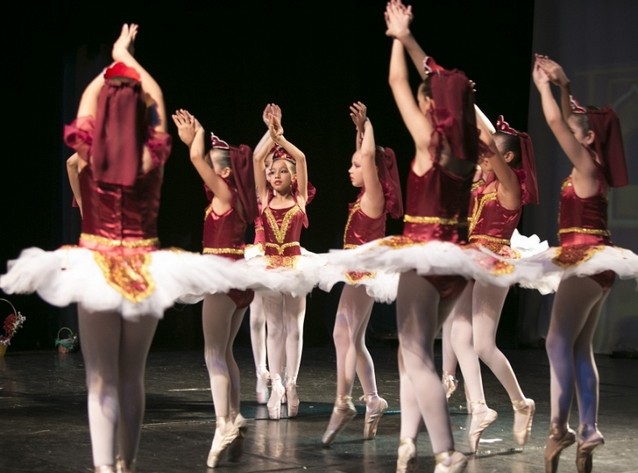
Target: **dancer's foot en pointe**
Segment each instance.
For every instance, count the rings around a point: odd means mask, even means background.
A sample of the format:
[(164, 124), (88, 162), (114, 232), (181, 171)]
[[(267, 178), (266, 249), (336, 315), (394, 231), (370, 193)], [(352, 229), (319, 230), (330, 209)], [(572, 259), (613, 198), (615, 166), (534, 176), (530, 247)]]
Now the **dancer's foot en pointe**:
[(531, 434), (534, 412), (535, 414), (535, 403), (532, 399), (526, 398), (519, 401), (512, 402), (514, 413), (514, 418), (513, 435), (518, 445), (525, 445), (529, 439)]
[(442, 383), (445, 390), (446, 398), (449, 399), (456, 390), (458, 386), (459, 382), (457, 378), (452, 374), (446, 371), (443, 371), (442, 378)]
[(223, 430), (220, 428), (216, 428), (211, 448), (208, 455), (206, 464), (210, 468), (215, 468), (219, 463), (223, 454), (230, 446), (240, 434), (239, 430), (233, 423), (227, 423)]
[(245, 417), (242, 416), (241, 413), (231, 413), (231, 418), (235, 427), (239, 430), (239, 434), (236, 438), (231, 444), (228, 448), (228, 455), (229, 461), (234, 462), (239, 460), (243, 453), (243, 446), (245, 435), (247, 429), (248, 423)]
[(470, 448), (473, 453), (477, 453), (481, 436), (484, 430), (496, 420), (498, 416), (497, 412), (487, 407), (486, 403), (483, 401), (474, 401), (472, 404), (472, 410), (470, 427), (468, 432)]
[(400, 440), (400, 444), (398, 450), (396, 473), (407, 473), (416, 472), (417, 464), (416, 444), (414, 439), (410, 438), (404, 438)]
[(281, 377), (278, 375), (274, 375), (271, 380), (271, 392), (270, 397), (267, 403), (269, 418), (272, 419), (277, 420), (281, 418), (281, 409), (282, 399), (285, 393), (285, 389), (282, 383)]
[(322, 443), (326, 446), (330, 445), (338, 433), (342, 431), (345, 426), (356, 416), (356, 410), (352, 402), (351, 396), (338, 396), (333, 409), (328, 426), (322, 438)]
[(134, 473), (135, 471), (135, 462), (133, 461), (129, 464), (126, 463), (122, 457), (118, 455), (116, 459), (116, 463), (115, 472), (118, 473)]
[(102, 465), (100, 466), (95, 466), (94, 469), (94, 473), (116, 473), (114, 467), (111, 465)]
[(366, 401), (366, 410), (364, 424), (363, 438), (367, 440), (375, 438), (380, 420), (384, 413), (388, 407), (387, 401), (376, 394), (370, 394), (362, 396), (359, 400)]
[(604, 444), (604, 438), (600, 431), (597, 428), (596, 424), (580, 424), (578, 431), (578, 440), (576, 458), (577, 473), (591, 473), (593, 465), (593, 450), (600, 445)]
[(545, 470), (546, 473), (556, 473), (561, 452), (566, 448), (572, 445), (576, 440), (576, 433), (566, 424), (562, 425), (555, 423), (551, 423), (549, 435), (546, 442), (544, 454)]
[(435, 455), (435, 459), (436, 465), (434, 473), (460, 473), (466, 470), (467, 464), (467, 457), (460, 452), (454, 451), (447, 452), (442, 452)]
[(300, 401), (297, 393), (297, 389), (296, 380), (292, 379), (288, 379), (286, 383), (285, 392), (286, 401), (287, 405), (287, 412), (289, 419), (297, 416), (300, 404)]
[(269, 395), (270, 373), (264, 369), (260, 369), (257, 374), (256, 389), (256, 399), (258, 404), (267, 404)]

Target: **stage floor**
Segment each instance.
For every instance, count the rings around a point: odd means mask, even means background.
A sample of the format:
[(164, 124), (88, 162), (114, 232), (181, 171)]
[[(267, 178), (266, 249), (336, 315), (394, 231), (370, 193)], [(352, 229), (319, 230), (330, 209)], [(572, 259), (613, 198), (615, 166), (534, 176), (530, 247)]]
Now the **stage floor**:
[[(399, 387), (396, 364), (396, 342), (384, 341), (370, 346), (376, 365), (379, 393), (389, 401), (389, 409), (381, 421), (376, 439), (363, 442), (362, 434), (365, 405), (356, 399), (362, 392), (357, 382), (353, 395), (359, 413), (328, 449), (322, 446), (321, 437), (327, 425), (335, 396), (335, 356), (333, 346), (305, 346), (298, 383), (301, 405), (298, 417), (292, 419), (268, 420), (267, 409), (255, 402), (255, 373), (250, 345), (236, 345), (236, 354), (242, 373), (242, 413), (249, 421), (241, 458), (236, 463), (223, 458), (215, 472), (322, 472), (369, 473), (394, 472), (399, 438)], [(3, 473), (36, 472), (92, 472), (82, 357), (80, 353), (62, 354), (50, 351), (12, 351), (11, 346), (0, 363), (0, 469)], [(216, 425), (202, 350), (170, 351), (153, 351), (149, 355), (147, 374), (147, 403), (137, 467), (137, 473), (210, 472), (205, 463)], [(537, 408), (531, 439), (524, 448), (516, 446), (511, 434), (513, 413), (505, 391), (485, 366), (483, 373), (487, 402), (499, 415), (498, 420), (484, 432), (478, 455), (472, 456), (467, 471), (474, 473), (543, 473), (543, 449), (549, 425), (549, 366), (544, 348), (505, 351), (527, 396), (535, 399)], [(600, 389), (599, 427), (607, 442), (594, 453), (594, 471), (608, 473), (637, 472), (638, 444), (638, 360), (599, 355)], [(468, 452), (467, 429), (469, 422), (461, 387), (450, 400), (449, 409), (457, 450)], [(427, 431), (418, 440), (418, 471), (431, 472), (435, 467)], [(575, 472), (575, 445), (563, 451), (558, 472)], [(578, 418), (574, 409), (571, 425), (577, 428)], [(440, 368), (440, 346), (436, 346), (437, 361)]]

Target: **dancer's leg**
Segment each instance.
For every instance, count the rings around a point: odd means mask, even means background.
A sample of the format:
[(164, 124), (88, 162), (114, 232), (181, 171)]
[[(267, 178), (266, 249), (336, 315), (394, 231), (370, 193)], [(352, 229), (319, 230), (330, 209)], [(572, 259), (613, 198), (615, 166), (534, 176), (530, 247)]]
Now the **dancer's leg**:
[(261, 393), (267, 391), (266, 383), (269, 377), (267, 365), (266, 350), (266, 319), (263, 307), (262, 296), (261, 292), (255, 292), (255, 296), (250, 306), (250, 321), (251, 341), (257, 379), (257, 390), (258, 401), (266, 401), (259, 398)]
[(116, 434), (120, 442), (119, 450), (127, 464), (131, 464), (136, 456), (144, 410), (144, 372), (146, 359), (158, 321), (155, 317), (142, 317), (138, 322), (125, 322), (118, 312), (91, 313), (78, 306), (79, 331), (83, 342), (81, 346), (85, 366), (88, 395), (88, 413), (94, 466), (115, 465)]
[(439, 292), (426, 280), (411, 271), (401, 274), (400, 278), (396, 305), (400, 355), (403, 362), (406, 374), (413, 387), (418, 407), (431, 439), (433, 453), (453, 451), (454, 446), (446, 397), (435, 366), (433, 349), (434, 339), (443, 322), (439, 314)]

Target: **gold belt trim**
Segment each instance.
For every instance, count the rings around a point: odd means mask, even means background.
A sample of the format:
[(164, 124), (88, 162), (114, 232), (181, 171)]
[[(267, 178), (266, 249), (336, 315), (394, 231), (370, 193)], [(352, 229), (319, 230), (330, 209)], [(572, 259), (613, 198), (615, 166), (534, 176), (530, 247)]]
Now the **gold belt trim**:
[(282, 255), (286, 249), (300, 246), (300, 242), (293, 242), (281, 244), (271, 243), (268, 242), (264, 245), (267, 247), (276, 249), (279, 255)]
[(558, 230), (558, 234), (575, 233), (581, 233), (591, 235), (605, 236), (607, 237), (611, 236), (609, 230), (601, 229), (593, 229), (578, 227), (569, 227), (571, 228), (566, 228)]
[(207, 247), (203, 249), (203, 253), (206, 254), (222, 254), (243, 255), (244, 253), (244, 249), (232, 248), (209, 248)]
[(458, 225), (458, 219), (456, 218), (426, 217), (428, 216), (412, 216), (405, 214), (403, 221), (407, 223), (426, 224), (454, 225)]
[(510, 244), (510, 240), (508, 239), (494, 237), (486, 235), (471, 235), (469, 238), (470, 241), (482, 240), (483, 241), (505, 245), (509, 246)]
[(153, 238), (134, 240), (119, 240), (111, 239), (91, 234), (82, 233), (80, 236), (80, 240), (85, 240), (94, 242), (106, 246), (116, 247), (120, 246), (129, 248), (148, 247), (159, 246), (159, 240), (157, 237)]

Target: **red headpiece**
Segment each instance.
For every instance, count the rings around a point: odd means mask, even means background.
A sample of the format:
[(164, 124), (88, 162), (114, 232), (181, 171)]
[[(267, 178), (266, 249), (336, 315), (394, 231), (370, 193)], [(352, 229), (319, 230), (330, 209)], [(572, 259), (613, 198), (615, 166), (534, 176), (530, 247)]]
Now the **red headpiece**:
[(216, 136), (212, 131), (211, 134), (211, 144), (212, 148), (219, 149), (223, 149), (227, 150), (230, 149), (230, 145), (225, 141)]
[(294, 164), (296, 163), (295, 159), (281, 146), (279, 145), (275, 145), (272, 149), (271, 151), (273, 155), (273, 161), (279, 159), (283, 159)]
[[(462, 71), (456, 70), (448, 70), (438, 65), (432, 57), (427, 56), (424, 60), (423, 64), (426, 74), (431, 75), (431, 81), (432, 97), (435, 103), (435, 109), (432, 114), (435, 129), (433, 133), (439, 133), (446, 138), (455, 157), (461, 159), (466, 159), (471, 162), (477, 162), (479, 143), (474, 106), (474, 95), (473, 86)], [(439, 155), (439, 149), (434, 152)]]
[(530, 136), (526, 133), (518, 131), (510, 126), (504, 119), (503, 115), (499, 115), (496, 124), (496, 130), (508, 134), (518, 137), (520, 144), (522, 168), (524, 172), (524, 178), (522, 184), (522, 200), (523, 204), (538, 204), (538, 190), (535, 160), (535, 156)]
[(106, 69), (104, 73), (104, 78), (109, 79), (119, 77), (127, 78), (132, 79), (138, 82), (142, 81), (139, 73), (136, 69), (132, 68), (121, 62), (116, 62)]
[(391, 148), (385, 147), (377, 147), (375, 155), (375, 161), (377, 165), (379, 180), (383, 189), (385, 201), (385, 209), (392, 218), (399, 219), (403, 214), (403, 202), (399, 174), (395, 154)]
[(590, 129), (594, 132), (595, 136), (594, 142), (590, 145), (590, 149), (595, 152), (598, 157), (601, 161), (604, 168), (605, 177), (609, 186), (614, 187), (621, 187), (628, 184), (628, 174), (625, 157), (622, 133), (619, 118), (611, 107), (595, 108), (583, 108), (574, 98), (570, 96), (570, 102), (573, 113), (587, 114)]

